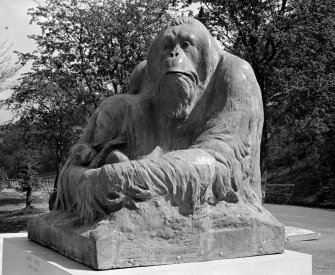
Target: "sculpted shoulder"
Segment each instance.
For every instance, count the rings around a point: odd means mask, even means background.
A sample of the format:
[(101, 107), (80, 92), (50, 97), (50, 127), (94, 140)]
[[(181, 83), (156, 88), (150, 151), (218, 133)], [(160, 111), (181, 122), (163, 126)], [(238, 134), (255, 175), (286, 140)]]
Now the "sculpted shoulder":
[(221, 68), (225, 73), (229, 73), (236, 74), (237, 72), (241, 72), (250, 74), (254, 74), (254, 72), (249, 62), (237, 56), (232, 54), (225, 51), (223, 51), (221, 55), (222, 60), (221, 64)]

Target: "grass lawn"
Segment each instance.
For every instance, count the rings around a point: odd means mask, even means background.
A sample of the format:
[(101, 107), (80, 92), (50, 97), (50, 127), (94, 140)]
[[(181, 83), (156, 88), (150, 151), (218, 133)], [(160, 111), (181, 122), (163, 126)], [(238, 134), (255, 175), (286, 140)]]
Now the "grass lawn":
[(14, 189), (8, 188), (10, 189), (5, 189), (0, 192), (0, 233), (14, 233), (24, 231), (26, 231), (27, 226), (27, 222), (30, 218), (43, 213), (48, 212), (48, 198), (43, 196), (40, 192), (33, 192), (32, 198), (32, 209), (25, 209), (25, 199), (24, 194), (17, 193)]

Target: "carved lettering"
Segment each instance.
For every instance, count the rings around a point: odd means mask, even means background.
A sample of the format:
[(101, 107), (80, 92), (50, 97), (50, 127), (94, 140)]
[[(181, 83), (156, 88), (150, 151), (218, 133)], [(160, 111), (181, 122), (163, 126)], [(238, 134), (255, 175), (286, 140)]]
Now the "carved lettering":
[(130, 257), (128, 258), (139, 256), (137, 257), (146, 256), (153, 256), (151, 255), (160, 256), (174, 256), (186, 254), (186, 251), (182, 249), (171, 250), (157, 249), (130, 249), (128, 250), (123, 250), (119, 251), (119, 257), (126, 258)]
[(36, 258), (31, 255), (27, 255), (26, 258), (26, 259), (28, 263), (28, 267), (31, 271), (32, 270), (37, 273), (39, 271), (40, 267), (40, 260)]

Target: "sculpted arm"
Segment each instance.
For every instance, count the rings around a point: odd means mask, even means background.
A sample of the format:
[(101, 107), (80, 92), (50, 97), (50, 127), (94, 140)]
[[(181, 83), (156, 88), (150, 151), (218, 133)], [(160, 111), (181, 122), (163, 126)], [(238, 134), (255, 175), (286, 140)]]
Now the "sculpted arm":
[[(121, 199), (125, 200), (132, 199), (136, 201), (141, 201), (158, 196), (168, 196), (173, 204), (179, 206), (180, 213), (189, 214), (205, 199), (205, 192), (210, 182), (214, 181), (215, 173), (215, 159), (201, 149), (191, 149), (168, 153), (157, 159), (145, 159), (106, 165), (100, 169), (87, 170), (78, 191), (78, 212), (81, 217), (86, 220), (93, 220), (98, 216), (115, 211)], [(193, 156), (197, 156), (196, 160)]]
[[(115, 211), (118, 207), (119, 203), (123, 203), (127, 200), (142, 201), (158, 196), (165, 196), (170, 199), (172, 204), (178, 206), (181, 213), (186, 214), (191, 213), (208, 199), (212, 199), (212, 204), (219, 200), (225, 199), (229, 202), (237, 202), (237, 197), (231, 183), (238, 180), (231, 176), (233, 170), (239, 168), (228, 158), (220, 155), (220, 162), (215, 158), (220, 154), (212, 149), (195, 148), (193, 149), (181, 150), (168, 153), (157, 159), (143, 159), (106, 165), (101, 168), (88, 170), (85, 173), (78, 190), (78, 214), (85, 220), (93, 220), (99, 215), (103, 216), (107, 213)], [(222, 146), (218, 144), (213, 144), (213, 147)], [(233, 172), (238, 175), (238, 170)]]

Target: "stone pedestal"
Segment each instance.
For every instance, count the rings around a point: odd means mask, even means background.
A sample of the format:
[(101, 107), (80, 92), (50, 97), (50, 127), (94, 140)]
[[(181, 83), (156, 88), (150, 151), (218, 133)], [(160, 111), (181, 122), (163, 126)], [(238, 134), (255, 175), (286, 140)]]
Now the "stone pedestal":
[(286, 242), (295, 242), (304, 241), (317, 240), (321, 237), (321, 233), (316, 232), (309, 230), (306, 229), (289, 226), (285, 226), (285, 238)]
[(1, 233), (0, 236), (0, 274), (4, 274), (2, 272), (2, 267), (3, 251), (3, 239), (8, 238), (9, 238), (25, 237), (25, 238), (27, 237), (27, 233), (25, 232), (21, 232), (19, 233)]
[(282, 274), (289, 275), (312, 275), (312, 256), (305, 254), (286, 250), (283, 254), (268, 255), (242, 258), (218, 260), (214, 261), (191, 263), (132, 268), (118, 269), (103, 271), (95, 271), (86, 266), (67, 258), (52, 250), (44, 247), (33, 242), (24, 237), (16, 238), (4, 239), (3, 264), (3, 275), (22, 275), (20, 274), (31, 275), (45, 274), (52, 275), (61, 275), (70, 274), (91, 275), (95, 274), (100, 275), (152, 275), (156, 274), (165, 275), (188, 275), (186, 274), (199, 275), (207, 274), (216, 275), (278, 275)]
[(282, 253), (284, 249), (284, 226), (260, 205), (246, 205), (241, 202), (237, 204), (221, 202), (214, 207), (209, 205), (189, 216), (184, 216), (179, 213), (177, 208), (172, 206), (162, 197), (139, 204), (137, 211), (125, 208), (92, 224), (82, 225), (76, 214), (68, 211), (54, 211), (45, 215), (30, 220), (28, 224), (28, 238), (57, 251), (64, 255), (98, 270), (146, 266), (187, 263), (236, 258)]

